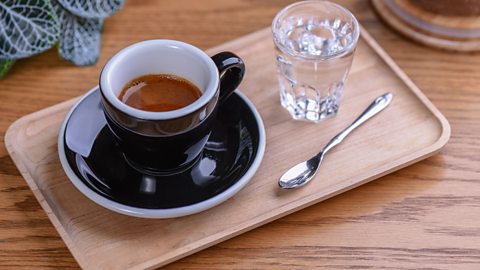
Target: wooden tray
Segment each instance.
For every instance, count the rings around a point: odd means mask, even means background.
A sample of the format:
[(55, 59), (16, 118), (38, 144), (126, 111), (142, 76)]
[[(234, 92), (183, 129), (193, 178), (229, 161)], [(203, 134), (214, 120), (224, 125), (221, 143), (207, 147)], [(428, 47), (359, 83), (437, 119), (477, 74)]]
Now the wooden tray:
[[(267, 146), (263, 162), (255, 176), (247, 186), (230, 200), (210, 210), (191, 216), (165, 220), (148, 220), (121, 215), (98, 206), (82, 195), (68, 180), (60, 165), (57, 153), (57, 137), (60, 125), (75, 100), (71, 100), (23, 117), (12, 124), (6, 135), (6, 146), (14, 161), (38, 200), (81, 267), (88, 269), (141, 269), (161, 266), (235, 236), (271, 221), (346, 191), (432, 155), (447, 143), (450, 135), (449, 123), (432, 104), (364, 30), (355, 57), (340, 110), (337, 116), (318, 124), (292, 121), (288, 114), (280, 105), (275, 71), (273, 47), (268, 28), (212, 49), (208, 53), (229, 49), (239, 54), (246, 61), (247, 73), (241, 88), (257, 107), (265, 123), (267, 136)], [(291, 166), (313, 155), (333, 136), (353, 120), (373, 99), (387, 91), (394, 93), (393, 103), (384, 111), (357, 130), (327, 156), (316, 179), (305, 188), (287, 191), (278, 189), (277, 180), (283, 172)]]

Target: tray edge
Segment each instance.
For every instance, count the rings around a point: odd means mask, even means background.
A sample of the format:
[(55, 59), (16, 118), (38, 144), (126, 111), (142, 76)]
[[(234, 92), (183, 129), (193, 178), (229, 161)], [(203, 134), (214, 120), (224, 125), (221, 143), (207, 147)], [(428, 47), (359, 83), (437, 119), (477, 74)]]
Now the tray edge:
[(18, 155), (13, 142), (15, 141), (15, 135), (24, 127), (26, 122), (43, 114), (49, 113), (53, 110), (59, 109), (68, 106), (68, 107), (72, 106), (78, 98), (77, 97), (43, 109), (39, 111), (28, 114), (21, 117), (16, 120), (7, 128), (4, 139), (5, 147), (7, 151), (21, 175), (24, 179), (36, 199), (59, 235), (64, 242), (67, 248), (72, 254), (76, 261), (82, 269), (89, 269), (88, 260), (76, 249), (73, 241), (63, 227), (60, 221), (54, 213), (53, 210), (41, 191), (36, 182), (28, 171), (22, 160)]
[(448, 141), (451, 135), (451, 126), (446, 118), (438, 109), (407, 75), (394, 61), (383, 49), (367, 31), (361, 25), (361, 33), (362, 37), (367, 43), (382, 59), (395, 73), (408, 87), (429, 110), (435, 117), (439, 121), (442, 131), (440, 137), (431, 146), (426, 148), (432, 148), (431, 152), (432, 151), (440, 150)]

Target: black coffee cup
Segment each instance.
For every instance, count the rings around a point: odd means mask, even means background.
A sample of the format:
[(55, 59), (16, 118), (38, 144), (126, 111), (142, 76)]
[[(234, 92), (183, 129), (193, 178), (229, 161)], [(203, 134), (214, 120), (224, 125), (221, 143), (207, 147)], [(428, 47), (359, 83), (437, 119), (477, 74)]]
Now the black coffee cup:
[[(100, 76), (100, 86), (103, 108), (109, 128), (128, 162), (134, 167), (143, 172), (151, 174), (169, 174), (181, 172), (193, 165), (200, 156), (212, 130), (212, 126), (215, 121), (218, 108), (240, 84), (245, 71), (244, 62), (237, 56), (230, 52), (224, 52), (217, 54), (210, 58), (205, 52), (191, 45), (182, 42), (170, 40), (149, 40), (134, 44), (120, 51), (109, 60), (103, 69)], [(121, 101), (118, 97), (123, 87), (129, 82), (134, 79), (146, 74), (172, 74), (187, 79), (197, 86), (202, 92), (201, 97), (189, 105), (176, 110), (161, 112), (144, 111), (127, 105)]]

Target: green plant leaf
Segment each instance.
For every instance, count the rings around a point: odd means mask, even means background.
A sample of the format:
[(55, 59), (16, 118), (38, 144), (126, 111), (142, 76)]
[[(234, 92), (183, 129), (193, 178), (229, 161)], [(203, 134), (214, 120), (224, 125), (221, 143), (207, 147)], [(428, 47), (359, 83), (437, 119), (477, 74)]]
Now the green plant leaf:
[(76, 16), (64, 9), (56, 0), (52, 0), (52, 3), (59, 18), (61, 28), (59, 40), (59, 54), (65, 59), (73, 63), (73, 64), (82, 66), (96, 64), (99, 55), (101, 42), (101, 29), (104, 21), (100, 19), (87, 19)]
[(5, 59), (15, 59), (28, 57), (46, 50), (52, 47), (57, 41), (59, 29), (58, 21), (49, 0), (2, 0), (0, 3), (0, 58)]
[(8, 73), (10, 69), (13, 65), (15, 61), (14, 59), (0, 59), (0, 79), (1, 79)]
[(124, 3), (124, 0), (58, 0), (63, 7), (73, 14), (80, 17), (87, 18), (92, 18), (103, 19), (112, 15), (122, 7)]

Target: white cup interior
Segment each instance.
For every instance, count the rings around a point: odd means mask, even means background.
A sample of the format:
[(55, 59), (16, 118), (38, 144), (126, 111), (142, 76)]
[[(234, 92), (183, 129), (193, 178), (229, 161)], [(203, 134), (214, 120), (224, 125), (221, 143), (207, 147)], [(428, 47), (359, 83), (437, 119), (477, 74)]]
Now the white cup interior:
[[(199, 49), (191, 45), (179, 41), (167, 40), (146, 40), (132, 45), (120, 51), (108, 61), (103, 70), (100, 77), (100, 87), (103, 94), (108, 101), (118, 109), (132, 116), (143, 119), (169, 119), (185, 115), (194, 111), (200, 108), (213, 98), (217, 90), (219, 83), (219, 79), (218, 70), (212, 59), (205, 53)], [(171, 74), (182, 77), (190, 81), (198, 87), (202, 92), (202, 96), (192, 104), (177, 110), (164, 112), (150, 112), (137, 109), (129, 106), (120, 101), (118, 97), (124, 86), (134, 79), (146, 74)]]

